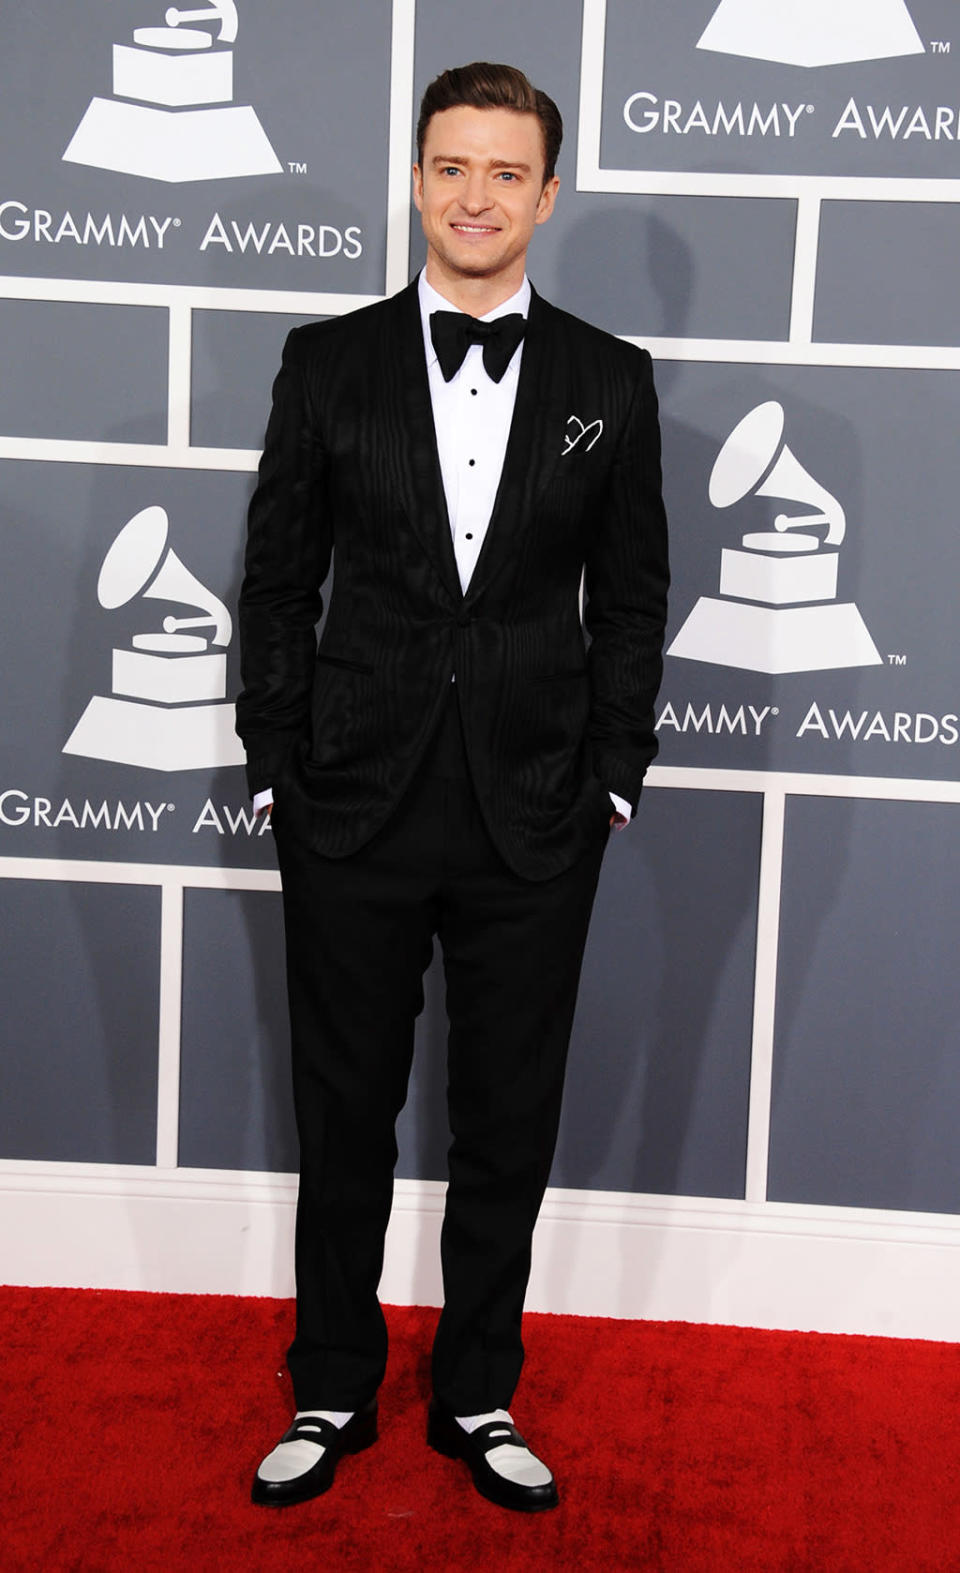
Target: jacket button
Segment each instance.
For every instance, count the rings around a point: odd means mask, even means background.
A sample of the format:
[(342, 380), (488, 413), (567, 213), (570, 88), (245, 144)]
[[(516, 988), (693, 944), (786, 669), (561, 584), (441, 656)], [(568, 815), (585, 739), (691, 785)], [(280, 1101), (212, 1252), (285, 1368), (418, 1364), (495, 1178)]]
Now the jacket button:
[(456, 622), (458, 628), (467, 628), (472, 624), (473, 619), (470, 613), (466, 612), (460, 612), (457, 617)]

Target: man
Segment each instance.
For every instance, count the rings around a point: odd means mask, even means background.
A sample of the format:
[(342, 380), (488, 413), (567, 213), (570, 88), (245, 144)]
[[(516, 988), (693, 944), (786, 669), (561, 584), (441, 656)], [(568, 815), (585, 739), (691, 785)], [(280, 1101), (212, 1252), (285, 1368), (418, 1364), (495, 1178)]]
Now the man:
[[(566, 1053), (590, 911), (610, 823), (635, 811), (644, 773), (656, 750), (653, 727), (668, 579), (656, 409), (649, 356), (547, 305), (525, 277), (526, 248), (555, 205), (561, 122), (555, 105), (514, 68), (479, 63), (441, 74), (421, 104), (413, 193), (429, 248), (424, 274), (393, 300), (291, 333), (284, 351), (250, 523), (240, 614), (244, 685), (237, 712), (256, 807), (270, 800), (283, 885), (295, 1100), (302, 1155), (296, 1249), (298, 1325), (289, 1354), (298, 1418), (256, 1471), (253, 1500), (285, 1505), (327, 1490), (340, 1457), (372, 1444), (387, 1340), (377, 1294), (396, 1154), (394, 1124), (405, 1097), (422, 976), (437, 936), (443, 949), (449, 1021), (449, 1182), (442, 1239), (444, 1302), (433, 1351), (429, 1444), (468, 1463), (477, 1489), (497, 1504), (530, 1512), (556, 1504), (556, 1483), (513, 1425), (509, 1408), (522, 1365), (521, 1318), (534, 1227), (554, 1152)], [(335, 581), (318, 650), (314, 631), (332, 553)], [(586, 591), (587, 648), (580, 616), (581, 579)]]

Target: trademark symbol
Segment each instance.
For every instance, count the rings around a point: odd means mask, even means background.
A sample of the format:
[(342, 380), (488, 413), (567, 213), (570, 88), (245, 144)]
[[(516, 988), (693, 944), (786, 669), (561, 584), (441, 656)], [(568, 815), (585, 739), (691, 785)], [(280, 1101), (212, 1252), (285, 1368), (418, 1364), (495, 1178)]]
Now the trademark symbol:
[(814, 113), (815, 106), (812, 104), (807, 104), (805, 107), (805, 111), (808, 115)]
[(930, 41), (930, 50), (932, 54), (946, 55), (951, 52), (951, 45), (950, 41), (936, 40)]
[(181, 219), (178, 217), (173, 217), (173, 227), (181, 227), (182, 223)]
[(775, 706), (771, 708), (771, 714), (774, 716), (778, 716), (780, 712), (779, 707)]
[(892, 666), (903, 667), (907, 665), (907, 658), (906, 654), (893, 653), (887, 655), (888, 664)]
[(307, 162), (297, 161), (288, 161), (288, 169), (291, 174), (298, 175), (306, 175), (308, 170)]

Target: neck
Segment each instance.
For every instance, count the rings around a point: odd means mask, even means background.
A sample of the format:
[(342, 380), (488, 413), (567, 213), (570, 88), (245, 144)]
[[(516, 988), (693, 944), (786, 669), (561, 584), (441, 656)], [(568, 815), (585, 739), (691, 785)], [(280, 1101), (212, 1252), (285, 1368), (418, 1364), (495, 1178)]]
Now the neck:
[(511, 268), (507, 274), (499, 274), (493, 277), (466, 277), (447, 268), (434, 254), (430, 253), (426, 261), (425, 274), (427, 282), (453, 306), (471, 316), (482, 317), (512, 297), (519, 290), (524, 278), (525, 258), (520, 257), (516, 268)]

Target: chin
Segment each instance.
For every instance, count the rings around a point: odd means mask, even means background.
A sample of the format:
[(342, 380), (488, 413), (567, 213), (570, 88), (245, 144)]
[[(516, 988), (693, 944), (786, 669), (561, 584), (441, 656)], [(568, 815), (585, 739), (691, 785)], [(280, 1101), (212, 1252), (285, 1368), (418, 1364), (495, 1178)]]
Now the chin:
[(450, 263), (459, 270), (471, 274), (484, 275), (501, 271), (512, 260), (500, 250), (490, 250), (482, 251), (470, 245), (466, 245), (461, 248), (457, 247), (452, 248), (447, 253)]
[(451, 265), (462, 277), (481, 278), (497, 273), (499, 269), (495, 263), (489, 263), (473, 258), (452, 260)]

